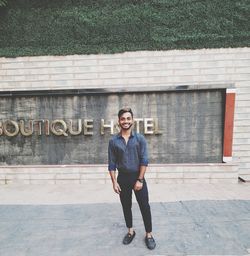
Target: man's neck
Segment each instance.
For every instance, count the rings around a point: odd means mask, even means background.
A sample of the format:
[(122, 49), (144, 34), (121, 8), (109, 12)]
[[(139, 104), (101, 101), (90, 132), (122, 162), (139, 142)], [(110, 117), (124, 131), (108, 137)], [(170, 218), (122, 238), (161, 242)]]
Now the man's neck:
[(124, 137), (129, 137), (131, 134), (131, 129), (125, 130), (122, 129), (121, 131), (121, 135)]

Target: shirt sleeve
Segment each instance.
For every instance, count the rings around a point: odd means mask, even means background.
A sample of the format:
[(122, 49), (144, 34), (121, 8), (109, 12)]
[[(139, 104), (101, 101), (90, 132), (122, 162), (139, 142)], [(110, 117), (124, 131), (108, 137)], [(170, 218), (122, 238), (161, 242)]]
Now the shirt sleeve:
[(148, 162), (148, 157), (147, 144), (146, 140), (144, 136), (141, 136), (140, 143), (140, 165), (143, 166), (148, 166), (149, 160)]
[(116, 159), (114, 145), (112, 140), (109, 141), (108, 152), (108, 170), (111, 171), (115, 171), (117, 167), (116, 164)]

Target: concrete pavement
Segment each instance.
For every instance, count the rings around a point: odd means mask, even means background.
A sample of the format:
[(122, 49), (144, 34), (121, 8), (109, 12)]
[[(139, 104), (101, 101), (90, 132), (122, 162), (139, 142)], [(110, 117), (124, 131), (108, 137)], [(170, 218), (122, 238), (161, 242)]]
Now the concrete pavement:
[(113, 193), (111, 184), (22, 185), (10, 185), (0, 186), (0, 256), (45, 256), (116, 255), (179, 255), (250, 255), (250, 183), (240, 183), (238, 184), (148, 184), (153, 218), (154, 236), (158, 245), (155, 250), (149, 252), (144, 243), (144, 228), (137, 203), (133, 203), (134, 225), (137, 234), (134, 241), (129, 246), (124, 246), (121, 242), (126, 231), (118, 196)]

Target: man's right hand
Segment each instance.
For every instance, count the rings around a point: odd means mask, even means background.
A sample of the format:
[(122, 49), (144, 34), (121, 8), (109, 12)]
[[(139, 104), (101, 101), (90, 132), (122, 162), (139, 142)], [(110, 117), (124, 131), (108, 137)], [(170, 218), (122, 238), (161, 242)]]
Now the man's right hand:
[(115, 181), (113, 184), (113, 188), (116, 193), (119, 194), (120, 194), (121, 190), (121, 189), (118, 183)]

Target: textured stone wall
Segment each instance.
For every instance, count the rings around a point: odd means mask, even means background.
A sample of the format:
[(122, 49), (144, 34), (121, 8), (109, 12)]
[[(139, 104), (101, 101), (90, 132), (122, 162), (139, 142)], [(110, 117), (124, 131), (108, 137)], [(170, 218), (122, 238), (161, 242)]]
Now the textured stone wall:
[(217, 87), (231, 85), (236, 88), (236, 102), (233, 144), (233, 162), (239, 165), (239, 172), (241, 177), (250, 178), (250, 61), (250, 48), (239, 48), (229, 49), (215, 49), (160, 51), (131, 52), (119, 54), (107, 55), (84, 55), (62, 56), (49, 56), (14, 58), (0, 58), (0, 84), (1, 92), (10, 92), (14, 90), (42, 90), (46, 89), (50, 90), (61, 89), (110, 89), (114, 88), (118, 90), (131, 89), (135, 87), (146, 89), (152, 87), (168, 87), (184, 85), (192, 86), (197, 89), (202, 89), (210, 87)]
[[(87, 95), (41, 96), (19, 97), (4, 97), (0, 98), (2, 109), (0, 114), (1, 142), (0, 146), (1, 164), (15, 165), (20, 164), (103, 164), (107, 162), (107, 151), (108, 141), (111, 135), (111, 129), (108, 127), (113, 119), (114, 131), (116, 134), (117, 112), (121, 107), (129, 104), (133, 109), (136, 121), (134, 129), (145, 135), (148, 141), (150, 163), (184, 163), (221, 162), (222, 152), (222, 137), (224, 108), (223, 103), (224, 91), (191, 91), (187, 92), (163, 92)], [(21, 132), (21, 120), (24, 120), (24, 124)], [(80, 131), (77, 136), (72, 131)], [(77, 125), (80, 118), (81, 126)], [(72, 119), (72, 125), (69, 124)], [(13, 125), (17, 124), (18, 128)]]

